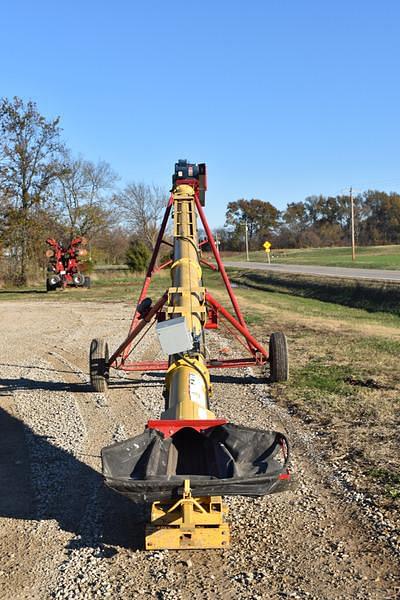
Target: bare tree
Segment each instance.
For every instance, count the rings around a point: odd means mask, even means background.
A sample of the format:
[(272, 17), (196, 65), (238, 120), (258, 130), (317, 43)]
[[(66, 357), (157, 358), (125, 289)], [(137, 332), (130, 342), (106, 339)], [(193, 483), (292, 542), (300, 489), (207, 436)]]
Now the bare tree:
[(25, 104), (22, 99), (15, 97), (12, 101), (4, 97), (0, 103), (0, 186), (2, 199), (6, 204), (6, 209), (3, 215), (12, 245), (11, 252), (15, 255), (17, 265), (16, 282), (22, 285), (27, 282), (27, 266), (29, 257), (32, 252), (32, 242), (36, 236), (36, 223), (33, 213), (38, 207), (43, 208), (50, 195), (51, 184), (60, 173), (61, 166), (58, 159), (62, 146), (59, 136), (59, 118), (48, 121), (38, 112), (36, 104), (30, 101)]
[(96, 251), (96, 257), (106, 264), (120, 264), (125, 262), (126, 254), (129, 244), (129, 235), (126, 230), (120, 227), (107, 227), (107, 228), (95, 235), (95, 237), (91, 240)]
[(68, 152), (64, 152), (63, 161), (63, 171), (58, 179), (55, 193), (60, 212), (69, 229), (70, 236), (80, 235), (89, 237), (96, 234), (112, 222), (112, 212), (109, 207), (110, 193), (118, 178), (108, 163), (101, 161), (96, 164), (80, 157), (76, 159)]
[(143, 183), (131, 183), (125, 187), (125, 189), (114, 198), (115, 202), (120, 208), (123, 221), (129, 228), (131, 233), (135, 234), (146, 243), (149, 248), (153, 249), (155, 245), (160, 225), (168, 199), (166, 191), (159, 187), (154, 185), (150, 186)]

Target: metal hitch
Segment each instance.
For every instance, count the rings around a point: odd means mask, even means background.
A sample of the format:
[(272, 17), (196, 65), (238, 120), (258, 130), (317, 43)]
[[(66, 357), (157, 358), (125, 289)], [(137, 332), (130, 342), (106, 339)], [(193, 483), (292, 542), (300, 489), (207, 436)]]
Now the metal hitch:
[(145, 546), (147, 550), (164, 549), (186, 549), (223, 548), (229, 546), (230, 538), (230, 533), (228, 524), (224, 522), (224, 516), (228, 511), (227, 507), (222, 503), (222, 498), (218, 496), (193, 498), (190, 487), (190, 479), (185, 479), (184, 484), (182, 498), (173, 503), (157, 501), (152, 504), (150, 523), (146, 525), (145, 536)]

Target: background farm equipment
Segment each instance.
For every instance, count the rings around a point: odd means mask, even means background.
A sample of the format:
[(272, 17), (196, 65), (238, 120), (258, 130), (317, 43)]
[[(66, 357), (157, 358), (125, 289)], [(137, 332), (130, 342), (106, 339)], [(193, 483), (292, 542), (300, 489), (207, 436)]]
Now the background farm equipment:
[(85, 238), (77, 237), (72, 240), (66, 249), (61, 242), (58, 242), (54, 239), (50, 238), (45, 241), (51, 247), (46, 251), (46, 255), (49, 259), (47, 270), (46, 285), (47, 292), (60, 288), (64, 288), (68, 286), (81, 287), (90, 287), (90, 277), (84, 275), (80, 268), (80, 257), (87, 256), (87, 250), (81, 247), (87, 244)]
[[(95, 391), (106, 392), (111, 368), (127, 371), (166, 371), (165, 408), (159, 419), (149, 420), (145, 431), (141, 435), (102, 449), (103, 473), (107, 485), (136, 502), (153, 502), (150, 522), (146, 530), (146, 549), (223, 547), (229, 544), (229, 528), (224, 519), (226, 510), (220, 495), (263, 495), (284, 490), (290, 482), (288, 441), (282, 433), (239, 426), (216, 417), (209, 404), (212, 393), (209, 368), (223, 368), (260, 367), (271, 382), (288, 379), (288, 355), (285, 335), (281, 332), (270, 334), (269, 351), (253, 337), (247, 327), (217, 249), (203, 210), (206, 187), (206, 164), (194, 165), (180, 160), (175, 166), (172, 191), (127, 338), (110, 357), (105, 340), (93, 339), (90, 350), (90, 378)], [(224, 359), (206, 358), (205, 330), (217, 330), (222, 322), (247, 350), (247, 357)], [(131, 359), (136, 340), (140, 341), (154, 322), (162, 350), (168, 357), (168, 361), (135, 361)], [(230, 313), (204, 288), (201, 264), (220, 272), (235, 314)], [(171, 273), (171, 285), (158, 301), (154, 302), (146, 296), (152, 277), (157, 271), (168, 267)], [(162, 242), (173, 247), (172, 258), (157, 268), (157, 258)], [(201, 245), (210, 244), (217, 265), (201, 259)], [(168, 220), (173, 209), (173, 245), (163, 240)], [(199, 243), (197, 227), (198, 216), (208, 238)]]

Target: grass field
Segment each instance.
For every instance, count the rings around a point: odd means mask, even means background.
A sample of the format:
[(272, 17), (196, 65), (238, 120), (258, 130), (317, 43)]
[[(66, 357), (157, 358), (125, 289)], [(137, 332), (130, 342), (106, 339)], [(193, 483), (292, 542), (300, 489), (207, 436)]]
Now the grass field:
[[(277, 250), (272, 250), (271, 254), (272, 258), (272, 262), (284, 264), (292, 264), (347, 267), (351, 267), (385, 269), (400, 269), (400, 245), (392, 245), (390, 246), (382, 246), (360, 247), (356, 249), (356, 261), (352, 262), (351, 248), (347, 247), (343, 247)], [(255, 252), (250, 252), (250, 261), (266, 262), (266, 256), (264, 251), (259, 251)], [(245, 261), (246, 257), (244, 253), (229, 254), (229, 260), (241, 260)]]
[[(326, 447), (326, 458), (340, 464), (343, 469), (357, 473), (357, 481), (360, 491), (373, 495), (380, 504), (393, 510), (400, 504), (400, 453), (397, 439), (400, 422), (400, 384), (398, 358), (400, 351), (400, 315), (368, 311), (307, 298), (301, 298), (284, 294), (239, 288), (235, 290), (252, 331), (262, 342), (267, 343), (268, 332), (283, 330), (288, 335), (291, 374), (289, 383), (271, 386), (271, 393), (276, 402), (285, 405), (291, 412), (309, 425)], [(221, 293), (214, 289), (217, 296)]]
[[(287, 294), (304, 298), (320, 300), (326, 303), (334, 303), (336, 311), (340, 311), (340, 305), (363, 309), (373, 312), (386, 312), (400, 315), (400, 284), (392, 282), (369, 281), (347, 278), (342, 279), (338, 278), (285, 273), (255, 270), (229, 268), (228, 271), (231, 278), (236, 284), (266, 291)], [(300, 298), (297, 303), (301, 305)]]
[[(400, 461), (398, 439), (400, 408), (400, 383), (398, 358), (400, 354), (400, 315), (393, 312), (379, 312), (379, 302), (374, 312), (307, 297), (300, 297), (284, 293), (238, 287), (235, 290), (247, 321), (253, 333), (266, 345), (271, 331), (284, 331), (288, 335), (291, 364), (291, 377), (289, 383), (271, 386), (271, 394), (276, 402), (284, 406), (311, 428), (326, 445), (326, 459), (339, 461), (342, 467), (357, 470), (359, 490), (375, 494), (377, 501), (387, 507), (400, 502)], [(143, 278), (122, 272), (97, 275), (91, 289), (70, 289), (45, 294), (42, 289), (0, 291), (0, 300), (55, 302), (124, 302), (129, 304), (127, 311), (133, 310)], [(217, 274), (206, 272), (206, 285), (217, 298), (228, 303)], [(150, 295), (155, 301), (169, 285), (169, 273), (161, 273), (155, 278)]]

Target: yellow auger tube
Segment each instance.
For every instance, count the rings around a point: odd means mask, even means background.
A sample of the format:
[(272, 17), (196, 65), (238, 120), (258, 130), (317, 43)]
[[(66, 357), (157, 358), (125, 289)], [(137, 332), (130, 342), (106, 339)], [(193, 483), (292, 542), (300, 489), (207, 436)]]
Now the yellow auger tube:
[(188, 328), (194, 339), (195, 351), (170, 357), (170, 364), (166, 378), (166, 388), (168, 396), (168, 409), (162, 413), (161, 419), (214, 419), (215, 415), (209, 410), (208, 401), (211, 390), (209, 373), (205, 363), (203, 330), (206, 318), (205, 297), (205, 289), (202, 284), (202, 273), (198, 253), (197, 217), (194, 198), (194, 190), (189, 184), (178, 185), (173, 189), (174, 235), (173, 263), (171, 267), (171, 286), (168, 291), (167, 318), (184, 317)]
[[(180, 355), (172, 355), (166, 377), (166, 389), (168, 396), (168, 409), (161, 414), (161, 419), (185, 420), (214, 419), (215, 415), (209, 410), (208, 399), (211, 392), (210, 379), (204, 356), (204, 336), (203, 332), (206, 318), (205, 299), (205, 289), (202, 284), (202, 273), (198, 253), (197, 217), (194, 198), (194, 189), (188, 185), (178, 185), (173, 189), (174, 229), (173, 263), (171, 267), (171, 286), (168, 291), (167, 318), (185, 317), (186, 325), (194, 340), (194, 351)], [(177, 502), (167, 503), (154, 502), (152, 506), (151, 521), (146, 527), (146, 549), (219, 548), (229, 545), (229, 526), (224, 522), (223, 518), (227, 511), (220, 496), (213, 497), (191, 498), (189, 480), (185, 480), (185, 490), (182, 499)]]

